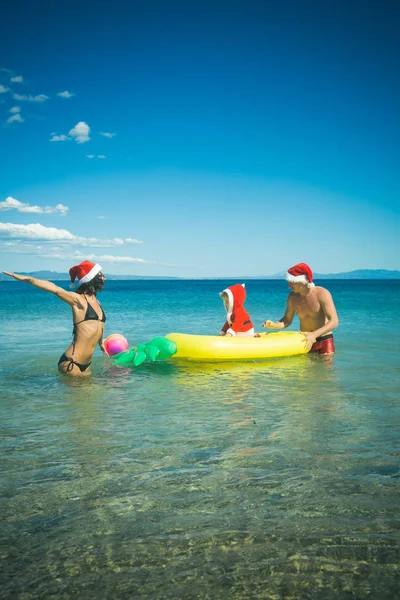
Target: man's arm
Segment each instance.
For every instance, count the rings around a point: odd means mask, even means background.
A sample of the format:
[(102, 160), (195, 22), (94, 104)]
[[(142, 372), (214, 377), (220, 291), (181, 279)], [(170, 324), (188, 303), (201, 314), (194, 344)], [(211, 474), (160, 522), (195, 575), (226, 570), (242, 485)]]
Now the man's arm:
[(295, 312), (293, 306), (292, 297), (290, 293), (287, 300), (286, 310), (284, 315), (279, 321), (275, 322), (270, 320), (266, 320), (262, 325), (263, 328), (282, 329), (286, 328), (291, 325), (294, 317)]
[(325, 289), (321, 290), (320, 299), (321, 306), (325, 315), (326, 321), (323, 327), (319, 328), (315, 333), (317, 337), (324, 335), (329, 332), (333, 330), (338, 326), (339, 322), (336, 309), (331, 295), (329, 291)]
[(19, 281), (25, 282), (30, 284), (44, 291), (52, 293), (68, 304), (72, 306), (80, 304), (79, 299), (79, 295), (74, 292), (69, 292), (49, 281), (25, 275), (16, 274), (11, 272), (3, 271), (3, 273)]

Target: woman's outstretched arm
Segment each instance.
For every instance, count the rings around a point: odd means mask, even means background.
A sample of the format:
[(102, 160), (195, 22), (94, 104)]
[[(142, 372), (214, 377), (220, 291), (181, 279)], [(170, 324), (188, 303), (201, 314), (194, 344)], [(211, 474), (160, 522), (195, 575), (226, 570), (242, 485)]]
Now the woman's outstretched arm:
[(11, 272), (3, 271), (4, 274), (17, 280), (28, 283), (42, 290), (52, 293), (65, 302), (72, 306), (80, 304), (80, 299), (78, 294), (74, 292), (70, 292), (60, 287), (49, 281), (41, 279), (26, 275), (22, 275)]

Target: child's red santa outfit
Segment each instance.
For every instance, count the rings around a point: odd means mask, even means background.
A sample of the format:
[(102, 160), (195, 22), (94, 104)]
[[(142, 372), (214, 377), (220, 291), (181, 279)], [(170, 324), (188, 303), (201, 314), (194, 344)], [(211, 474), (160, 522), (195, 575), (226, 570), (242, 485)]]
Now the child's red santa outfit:
[(221, 330), (224, 333), (229, 333), (233, 336), (246, 337), (254, 337), (254, 326), (248, 314), (243, 305), (246, 298), (245, 284), (236, 284), (227, 288), (220, 293), (220, 296), (225, 293), (228, 297), (229, 305), (227, 312), (227, 318), (225, 323)]

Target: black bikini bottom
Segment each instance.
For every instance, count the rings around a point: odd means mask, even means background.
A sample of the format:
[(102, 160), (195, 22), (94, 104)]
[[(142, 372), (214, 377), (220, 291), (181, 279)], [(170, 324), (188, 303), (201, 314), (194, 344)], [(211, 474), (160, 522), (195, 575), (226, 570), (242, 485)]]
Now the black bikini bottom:
[(75, 361), (74, 361), (72, 357), (68, 357), (64, 352), (63, 354), (60, 358), (58, 363), (58, 367), (61, 363), (65, 362), (69, 362), (66, 371), (68, 373), (72, 370), (74, 365), (75, 365), (79, 368), (81, 372), (83, 372), (87, 370), (91, 364), (91, 361), (87, 364), (81, 364)]

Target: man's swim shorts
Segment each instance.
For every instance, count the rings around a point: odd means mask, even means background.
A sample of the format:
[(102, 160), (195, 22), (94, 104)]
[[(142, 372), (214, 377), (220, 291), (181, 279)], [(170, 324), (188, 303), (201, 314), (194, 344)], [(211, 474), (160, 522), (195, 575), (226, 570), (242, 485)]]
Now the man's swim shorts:
[(323, 355), (326, 354), (331, 354), (335, 352), (334, 342), (332, 334), (328, 334), (323, 336), (317, 337), (316, 340), (312, 346), (309, 352), (316, 353)]

